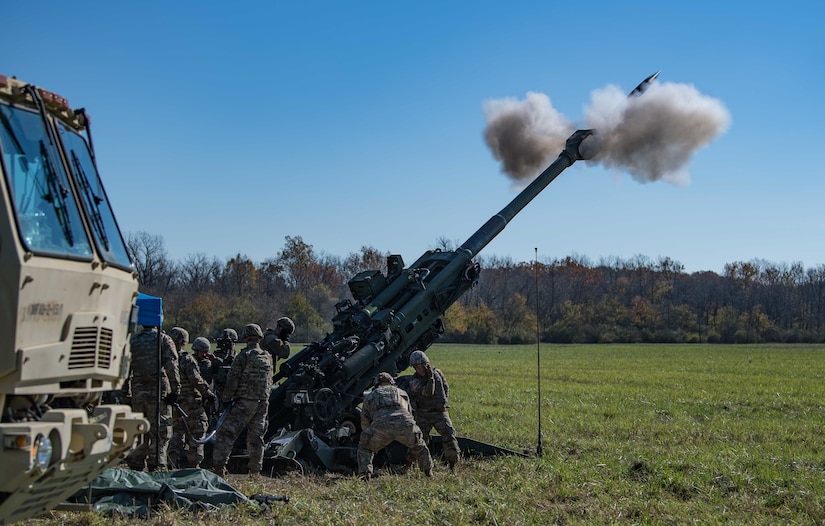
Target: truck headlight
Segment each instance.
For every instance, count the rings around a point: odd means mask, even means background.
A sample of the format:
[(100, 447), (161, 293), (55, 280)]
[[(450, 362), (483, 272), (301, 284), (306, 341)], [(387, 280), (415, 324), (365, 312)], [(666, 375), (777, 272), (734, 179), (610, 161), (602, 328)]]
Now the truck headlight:
[(51, 439), (43, 435), (39, 435), (35, 442), (32, 453), (33, 467), (36, 467), (41, 470), (47, 469), (50, 465), (53, 453), (53, 447)]

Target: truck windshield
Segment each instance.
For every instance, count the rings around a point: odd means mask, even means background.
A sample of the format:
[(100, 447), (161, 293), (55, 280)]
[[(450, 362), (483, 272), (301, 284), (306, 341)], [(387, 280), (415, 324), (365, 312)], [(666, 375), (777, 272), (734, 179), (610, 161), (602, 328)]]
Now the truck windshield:
[(104, 260), (111, 264), (131, 270), (131, 261), (95, 165), (92, 159), (87, 142), (81, 135), (61, 122), (58, 127), (71, 170), (75, 173), (81, 199), (91, 223), (93, 235), (99, 252)]
[(32, 252), (75, 258), (91, 259), (92, 249), (81, 219), (81, 214), (57, 151), (45, 129), (43, 120), (39, 114), (20, 108), (0, 104), (0, 149), (6, 177), (17, 217), (19, 232), (26, 247)]

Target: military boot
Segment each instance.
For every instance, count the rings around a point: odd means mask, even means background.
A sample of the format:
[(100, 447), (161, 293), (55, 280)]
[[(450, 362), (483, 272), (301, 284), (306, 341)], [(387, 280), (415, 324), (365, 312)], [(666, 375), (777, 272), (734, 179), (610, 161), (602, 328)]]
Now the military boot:
[(220, 477), (224, 478), (227, 476), (227, 472), (226, 468), (224, 464), (216, 464), (211, 467), (210, 470), (214, 473)]

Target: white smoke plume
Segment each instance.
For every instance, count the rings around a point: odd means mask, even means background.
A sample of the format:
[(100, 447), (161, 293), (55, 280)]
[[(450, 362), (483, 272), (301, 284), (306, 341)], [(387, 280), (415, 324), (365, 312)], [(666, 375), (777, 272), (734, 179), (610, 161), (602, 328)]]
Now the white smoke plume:
[[(724, 132), (730, 124), (730, 114), (721, 102), (701, 94), (692, 85), (652, 81), (643, 93), (630, 97), (616, 86), (609, 86), (593, 92), (590, 105), (585, 112), (585, 129), (596, 129), (596, 134), (584, 141), (580, 150), (590, 163), (598, 163), (608, 168), (628, 172), (638, 182), (663, 180), (679, 185), (689, 184), (688, 164), (693, 154)], [(521, 185), (529, 182), (557, 157), (575, 126), (553, 108), (548, 96), (538, 93), (528, 93), (525, 100), (504, 99), (484, 102), (484, 110), (487, 120), (484, 137), (495, 158), (502, 163), (502, 171)]]
[(502, 163), (502, 171), (517, 180), (528, 180), (534, 178), (563, 149), (567, 138), (575, 129), (574, 125), (554, 109), (547, 94), (528, 92), (525, 100), (505, 99), (485, 101), (484, 108), (488, 123), (484, 133), (485, 140), (496, 159)]

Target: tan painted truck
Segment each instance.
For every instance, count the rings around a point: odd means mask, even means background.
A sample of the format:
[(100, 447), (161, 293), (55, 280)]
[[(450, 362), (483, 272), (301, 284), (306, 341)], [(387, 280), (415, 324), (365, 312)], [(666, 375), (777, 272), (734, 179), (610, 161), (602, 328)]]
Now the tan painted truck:
[(54, 508), (105, 469), (120, 461), (149, 427), (149, 421), (126, 405), (101, 404), (105, 392), (118, 389), (128, 374), (130, 362), (129, 339), (136, 322), (137, 277), (96, 167), (88, 120), (85, 110), (73, 110), (60, 95), (0, 74), (0, 185), (4, 209), (0, 222), (0, 525), (22, 520)]

